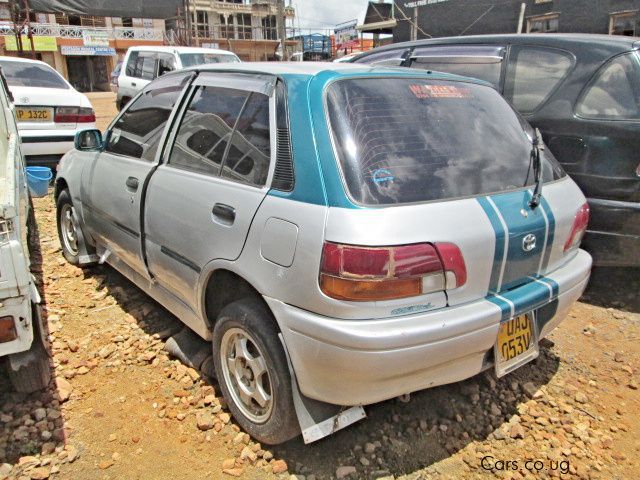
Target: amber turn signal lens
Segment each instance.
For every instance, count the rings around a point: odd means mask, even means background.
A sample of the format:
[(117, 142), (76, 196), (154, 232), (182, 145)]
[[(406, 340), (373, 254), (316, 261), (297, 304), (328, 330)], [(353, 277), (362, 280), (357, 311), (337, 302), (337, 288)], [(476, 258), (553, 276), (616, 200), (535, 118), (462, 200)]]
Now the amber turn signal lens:
[(4, 343), (12, 341), (17, 338), (17, 333), (15, 327), (14, 320), (15, 319), (11, 316), (0, 317), (0, 343)]
[(395, 299), (417, 296), (422, 294), (422, 277), (403, 279), (367, 280), (344, 279), (322, 274), (320, 277), (320, 282), (321, 290), (328, 296), (339, 300), (358, 301), (375, 301)]

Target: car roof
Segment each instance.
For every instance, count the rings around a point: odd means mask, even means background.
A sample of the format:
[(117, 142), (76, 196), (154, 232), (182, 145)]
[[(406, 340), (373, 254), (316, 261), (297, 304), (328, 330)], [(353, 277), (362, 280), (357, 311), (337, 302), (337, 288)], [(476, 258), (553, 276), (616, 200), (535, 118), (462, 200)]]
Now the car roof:
[(536, 33), (534, 34), (504, 34), (476, 35), (453, 37), (442, 37), (396, 43), (374, 49), (360, 55), (356, 58), (363, 58), (373, 53), (400, 48), (406, 48), (427, 45), (470, 44), (497, 44), (501, 43), (539, 45), (569, 49), (588, 49), (597, 50), (610, 56), (640, 47), (637, 37), (633, 37), (614, 35), (575, 33)]
[(51, 67), (47, 63), (39, 60), (29, 59), (20, 57), (6, 56), (0, 56), (0, 60), (12, 61), (24, 63), (28, 63), (44, 65)]
[(184, 70), (196, 70), (200, 72), (227, 72), (250, 73), (283, 76), (294, 75), (312, 77), (327, 73), (336, 77), (341, 76), (360, 75), (367, 74), (385, 76), (404, 76), (463, 81), (481, 84), (488, 84), (483, 81), (462, 76), (438, 72), (429, 72), (422, 70), (415, 70), (398, 67), (383, 67), (364, 64), (325, 62), (242, 62), (244, 63), (210, 64), (191, 67)]
[(210, 53), (225, 54), (236, 55), (232, 52), (227, 50), (210, 48), (198, 47), (170, 46), (137, 46), (128, 48), (131, 51), (147, 51), (175, 53)]

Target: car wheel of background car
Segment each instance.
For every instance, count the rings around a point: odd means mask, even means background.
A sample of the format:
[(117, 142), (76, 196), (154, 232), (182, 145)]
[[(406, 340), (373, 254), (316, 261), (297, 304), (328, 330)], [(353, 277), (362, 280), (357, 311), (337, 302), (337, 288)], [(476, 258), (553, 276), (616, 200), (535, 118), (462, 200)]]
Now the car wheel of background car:
[(66, 188), (59, 195), (57, 202), (57, 223), (58, 233), (63, 255), (68, 262), (74, 265), (80, 265), (79, 256), (83, 247), (89, 250), (88, 246), (84, 244), (84, 237), (78, 222), (69, 192)]
[(32, 320), (34, 331), (34, 338), (31, 347), (28, 351), (11, 355), (9, 359), (8, 370), (8, 375), (13, 387), (17, 392), (24, 393), (31, 393), (45, 388), (49, 384), (51, 377), (50, 356), (44, 343), (46, 340), (41, 328), (39, 313), (37, 305), (32, 304)]
[(279, 444), (296, 436), (300, 433), (293, 401), (290, 374), (284, 350), (279, 338), (276, 323), (268, 309), (259, 299), (247, 298), (233, 302), (221, 310), (215, 325), (213, 335), (214, 363), (217, 377), (232, 414), (241, 427), (257, 440), (266, 444)]

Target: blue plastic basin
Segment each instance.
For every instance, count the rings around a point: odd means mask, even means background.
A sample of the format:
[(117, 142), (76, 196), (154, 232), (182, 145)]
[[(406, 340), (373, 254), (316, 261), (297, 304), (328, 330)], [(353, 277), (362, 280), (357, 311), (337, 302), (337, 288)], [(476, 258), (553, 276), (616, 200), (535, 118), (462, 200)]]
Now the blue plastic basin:
[(47, 195), (50, 180), (53, 176), (52, 170), (47, 167), (31, 166), (27, 168), (26, 166), (28, 186), (32, 196), (37, 197), (43, 197)]

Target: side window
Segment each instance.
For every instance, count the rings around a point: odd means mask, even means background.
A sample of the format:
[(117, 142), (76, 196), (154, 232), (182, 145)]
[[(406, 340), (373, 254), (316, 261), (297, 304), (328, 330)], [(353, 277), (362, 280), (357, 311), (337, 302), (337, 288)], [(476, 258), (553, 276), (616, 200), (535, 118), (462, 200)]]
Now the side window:
[(250, 96), (238, 120), (233, 134), (229, 151), (225, 159), (222, 171), (222, 176), (232, 180), (257, 186), (263, 186), (266, 181), (269, 169), (271, 152), (270, 143), (269, 108), (269, 97), (263, 94), (253, 92)]
[(586, 89), (576, 107), (576, 113), (581, 116), (587, 118), (618, 119), (640, 119), (640, 57), (635, 53), (629, 53), (615, 58), (600, 69), (595, 78)]
[(107, 152), (148, 161), (154, 161), (166, 123), (179, 96), (190, 76), (189, 74), (168, 76), (154, 84), (153, 89), (147, 90), (132, 103), (118, 119), (111, 129), (105, 150)]
[(159, 53), (158, 56), (158, 76), (161, 76), (171, 71), (175, 70), (175, 60), (173, 54)]
[(553, 91), (567, 75), (573, 64), (573, 58), (567, 53), (558, 50), (535, 47), (513, 47), (510, 57), (505, 85), (504, 96), (513, 103), (516, 109), (523, 113), (531, 113), (541, 106)]
[(430, 47), (416, 48), (412, 54), (411, 68), (417, 68), (461, 75), (475, 78), (489, 82), (497, 89), (499, 89), (505, 48), (503, 47), (481, 46), (440, 46), (436, 47)]
[(395, 49), (372, 54), (368, 55), (363, 58), (358, 60), (357, 63), (363, 63), (371, 65), (380, 66), (400, 66), (403, 61), (403, 56), (407, 50), (405, 49)]
[(235, 124), (246, 101), (249, 96), (249, 92), (225, 88), (207, 86), (198, 88), (186, 112), (179, 128), (169, 160), (169, 164), (175, 167), (213, 176), (219, 176), (223, 158)]
[(127, 76), (135, 76), (135, 71), (137, 63), (139, 52), (137, 51), (132, 51), (129, 56), (127, 63), (125, 72)]
[(148, 52), (139, 52), (136, 62), (133, 76), (139, 78), (149, 80), (153, 80), (156, 75), (156, 57), (154, 53)]

